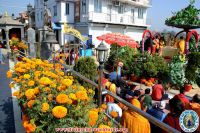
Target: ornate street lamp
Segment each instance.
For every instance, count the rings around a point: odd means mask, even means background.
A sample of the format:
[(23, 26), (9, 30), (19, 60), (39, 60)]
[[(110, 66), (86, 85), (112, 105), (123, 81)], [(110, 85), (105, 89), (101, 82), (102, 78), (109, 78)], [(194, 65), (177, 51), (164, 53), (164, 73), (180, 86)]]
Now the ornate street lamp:
[(28, 22), (30, 28), (31, 26), (31, 12), (33, 8), (31, 4), (29, 3), (27, 6), (28, 19)]
[(102, 102), (102, 91), (103, 87), (102, 82), (103, 75), (104, 63), (106, 61), (108, 53), (108, 49), (104, 43), (102, 41), (101, 43), (96, 49), (96, 53), (97, 59), (99, 63), (99, 73), (98, 88), (98, 106), (101, 106)]

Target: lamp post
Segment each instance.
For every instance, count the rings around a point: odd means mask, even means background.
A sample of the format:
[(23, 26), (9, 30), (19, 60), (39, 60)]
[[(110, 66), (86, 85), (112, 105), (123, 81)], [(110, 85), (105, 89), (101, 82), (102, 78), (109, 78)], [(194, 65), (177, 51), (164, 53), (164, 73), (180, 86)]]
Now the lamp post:
[(108, 53), (108, 49), (104, 43), (102, 41), (101, 43), (96, 49), (96, 53), (97, 59), (99, 63), (99, 73), (98, 88), (98, 106), (101, 106), (102, 102), (102, 91), (103, 87), (102, 82), (103, 75), (104, 63), (106, 61)]
[(31, 26), (31, 12), (33, 8), (31, 4), (29, 4), (27, 5), (28, 17), (28, 22), (30, 28)]

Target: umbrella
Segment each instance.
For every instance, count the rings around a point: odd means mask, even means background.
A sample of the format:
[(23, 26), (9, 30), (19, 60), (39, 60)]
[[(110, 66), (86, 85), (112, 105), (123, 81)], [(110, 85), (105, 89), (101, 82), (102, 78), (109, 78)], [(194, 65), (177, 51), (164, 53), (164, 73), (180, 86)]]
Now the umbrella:
[(104, 41), (109, 44), (113, 44), (117, 43), (119, 46), (123, 46), (122, 47), (127, 45), (128, 46), (132, 48), (136, 48), (138, 45), (132, 38), (126, 35), (119, 33), (108, 33), (97, 37), (98, 40), (103, 41)]

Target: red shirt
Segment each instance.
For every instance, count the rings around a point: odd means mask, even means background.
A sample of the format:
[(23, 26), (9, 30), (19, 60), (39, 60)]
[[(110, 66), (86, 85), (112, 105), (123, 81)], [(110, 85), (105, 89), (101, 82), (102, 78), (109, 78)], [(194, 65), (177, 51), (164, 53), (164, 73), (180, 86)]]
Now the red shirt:
[(160, 101), (162, 99), (164, 92), (163, 86), (161, 84), (157, 84), (153, 86), (152, 89), (152, 94), (151, 95), (153, 100)]
[(183, 104), (184, 106), (189, 103), (189, 101), (184, 94), (179, 94), (174, 96), (175, 98), (179, 98)]
[[(179, 122), (179, 116), (173, 116), (173, 115), (169, 113), (166, 117), (163, 122), (176, 129), (181, 132), (182, 132)], [(165, 133), (165, 131), (162, 132)]]

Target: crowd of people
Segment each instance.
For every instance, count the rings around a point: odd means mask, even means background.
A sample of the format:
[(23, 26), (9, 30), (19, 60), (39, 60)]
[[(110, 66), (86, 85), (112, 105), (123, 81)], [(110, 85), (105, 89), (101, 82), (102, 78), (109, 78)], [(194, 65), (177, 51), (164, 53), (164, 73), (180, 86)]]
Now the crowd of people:
[[(170, 99), (164, 88), (160, 79), (152, 88), (148, 88), (144, 90), (138, 86), (133, 84), (134, 85), (128, 85), (121, 79), (114, 80), (110, 81), (109, 76), (105, 76), (104, 83), (105, 88), (130, 103), (134, 106), (143, 111), (156, 118), (160, 121), (165, 123), (181, 132), (183, 132), (180, 126), (179, 119), (181, 113), (185, 110), (194, 110), (200, 118), (200, 95), (198, 94), (194, 95), (191, 102), (185, 95), (184, 87), (180, 88), (180, 94), (175, 95), (174, 97)], [(110, 95), (107, 94), (102, 97), (104, 103), (107, 104), (107, 113), (110, 114), (110, 112), (114, 111), (118, 113), (118, 117), (114, 119), (119, 122), (123, 127), (128, 128), (129, 132), (134, 133), (148, 133), (161, 132), (165, 133), (165, 131), (155, 125), (151, 124), (148, 119), (130, 109), (121, 103), (117, 101)], [(196, 132), (200, 132), (200, 127), (199, 127)], [(97, 99), (97, 94), (96, 97)]]

